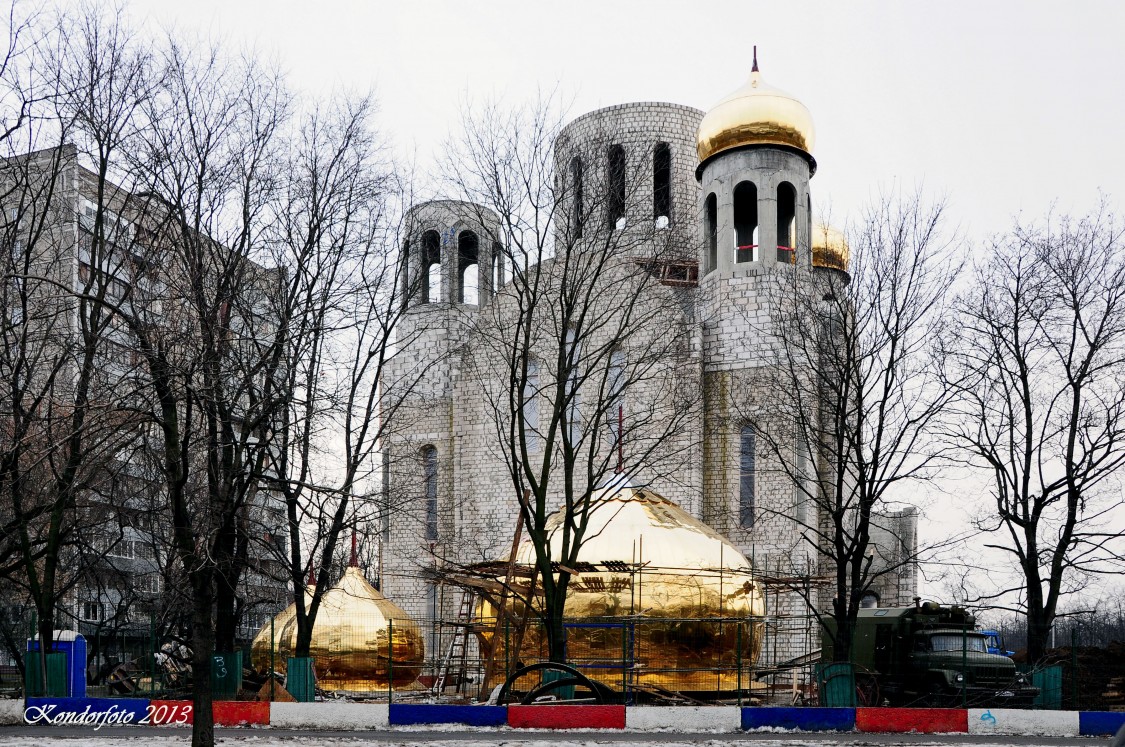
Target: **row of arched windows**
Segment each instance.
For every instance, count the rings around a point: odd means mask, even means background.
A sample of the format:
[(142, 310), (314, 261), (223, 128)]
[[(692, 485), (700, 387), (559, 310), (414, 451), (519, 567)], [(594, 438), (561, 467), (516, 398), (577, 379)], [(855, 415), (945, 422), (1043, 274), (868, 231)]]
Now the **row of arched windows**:
[[(482, 269), (480, 241), (476, 233), (465, 229), (457, 235), (456, 244), (457, 257), (452, 302), (478, 305), (482, 288), (481, 272), (491, 272), (491, 289), (497, 289), (505, 283), (504, 265), (499, 243), (494, 243), (490, 266)], [(437, 230), (428, 230), (422, 234), (418, 243), (417, 274), (409, 276), (413, 285), (408, 295), (421, 304), (441, 302), (443, 295), (443, 283), (441, 237)], [(411, 246), (408, 242), (405, 248), (408, 266), (411, 260)]]
[[(752, 181), (742, 181), (735, 186), (732, 195), (732, 223), (734, 230), (734, 260), (736, 264), (761, 261), (762, 257), (760, 241), (760, 219), (758, 205), (758, 189)], [(776, 202), (776, 217), (777, 233), (776, 258), (778, 262), (792, 264), (796, 262), (796, 217), (797, 195), (795, 187), (790, 182), (783, 182), (777, 187)], [(707, 272), (714, 270), (718, 264), (718, 218), (717, 195), (712, 192), (706, 197), (704, 215), (707, 244)]]
[[(611, 231), (625, 228), (628, 189), (627, 178), (627, 155), (623, 144), (613, 144), (606, 151), (606, 225)], [(672, 216), (672, 161), (669, 143), (659, 142), (654, 145), (652, 158), (653, 218), (657, 228), (664, 228), (671, 224)], [(576, 156), (571, 159), (568, 171), (570, 180), (571, 200), (570, 220), (574, 238), (581, 238), (587, 210), (584, 179), (585, 167), (580, 157)]]

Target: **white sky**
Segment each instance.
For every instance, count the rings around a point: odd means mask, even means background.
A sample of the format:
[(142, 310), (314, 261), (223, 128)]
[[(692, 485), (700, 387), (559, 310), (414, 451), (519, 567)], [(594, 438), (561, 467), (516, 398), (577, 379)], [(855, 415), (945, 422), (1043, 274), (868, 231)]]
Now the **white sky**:
[(1050, 209), (1085, 211), (1104, 193), (1120, 206), (1125, 198), (1125, 3), (1108, 0), (1075, 3), (1014, 1), (836, 2), (729, 0), (725, 2), (566, 0), (562, 2), (318, 0), (130, 0), (128, 7), (135, 20), (187, 34), (222, 38), (276, 60), (300, 90), (326, 94), (335, 89), (374, 90), (381, 105), (380, 127), (400, 151), (427, 170), (457, 124), (464, 100), (499, 97), (516, 104), (555, 87), (572, 102), (572, 116), (603, 106), (638, 100), (670, 101), (706, 109), (743, 82), (751, 66), (751, 45), (757, 44), (763, 76), (807, 104), (816, 123), (818, 172), (812, 183), (815, 204), (830, 209), (832, 223), (843, 224), (875, 193), (898, 184), (949, 196), (951, 217), (970, 241), (1008, 227), (1017, 213), (1033, 219)]
[(762, 71), (769, 82), (799, 97), (811, 110), (817, 129), (814, 199), (841, 223), (874, 192), (897, 182), (949, 195), (953, 215), (969, 235), (1002, 230), (1018, 212), (1035, 217), (1050, 208), (1085, 210), (1096, 201), (1099, 189), (1120, 201), (1125, 198), (1124, 4), (1117, 2), (837, 2), (618, 2), (571, 0), (565, 2), (317, 0), (130, 0), (131, 14), (156, 26), (221, 37), (275, 58), (302, 90), (374, 89), (381, 104), (381, 127), (425, 169), (457, 121), (462, 101), (499, 95), (514, 103), (556, 86), (573, 101), (573, 116), (601, 106), (639, 100), (665, 100), (706, 109), (743, 82), (750, 69), (750, 46), (757, 43)]

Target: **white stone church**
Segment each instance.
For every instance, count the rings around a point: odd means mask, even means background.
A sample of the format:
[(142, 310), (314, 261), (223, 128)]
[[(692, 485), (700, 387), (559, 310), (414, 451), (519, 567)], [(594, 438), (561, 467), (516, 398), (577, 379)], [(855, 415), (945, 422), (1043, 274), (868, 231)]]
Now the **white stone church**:
[[(660, 351), (668, 365), (623, 396), (620, 426), (605, 416), (611, 446), (621, 427), (627, 449), (638, 412), (645, 409), (654, 428), (668, 391), (686, 392), (687, 410), (665, 444), (631, 475), (727, 537), (766, 576), (818, 575), (816, 551), (802, 535), (802, 527), (818, 520), (816, 503), (808, 500), (786, 471), (771, 466), (771, 455), (741, 414), (771, 406), (776, 359), (768, 342), (781, 298), (778, 292), (796, 272), (812, 277), (847, 272), (848, 250), (840, 233), (814, 224), (809, 183), (816, 170), (812, 116), (796, 98), (766, 84), (756, 65), (747, 82), (707, 112), (672, 103), (627, 103), (587, 113), (566, 125), (554, 143), (554, 170), (560, 189), (555, 244), (579, 251), (591, 241), (619, 241), (621, 267), (645, 266), (652, 276), (643, 293), (662, 310), (649, 316), (645, 352)], [(447, 558), (463, 563), (508, 557), (516, 522), (517, 500), (489, 395), (509, 384), (482, 364), (481, 347), (505, 317), (512, 258), (499, 217), (488, 208), (448, 199), (414, 206), (407, 255), (410, 290), (402, 334), (410, 348), (392, 362), (391, 378), (408, 377), (410, 367), (426, 367), (420, 385), (396, 418), (388, 444), (387, 490), (404, 507), (383, 524), (381, 591), (420, 620), (453, 615), (458, 598), (436, 591), (429, 572)], [(916, 591), (917, 565), (901, 561), (916, 554), (916, 514), (909, 510), (881, 517), (875, 542), (880, 557), (899, 568), (876, 585), (883, 605), (909, 604)], [(778, 590), (767, 595), (767, 615), (801, 615), (806, 608), (799, 595)], [(576, 237), (571, 215), (586, 218), (585, 236)], [(627, 352), (605, 359), (608, 366), (622, 365)], [(543, 415), (525, 410), (525, 419)]]

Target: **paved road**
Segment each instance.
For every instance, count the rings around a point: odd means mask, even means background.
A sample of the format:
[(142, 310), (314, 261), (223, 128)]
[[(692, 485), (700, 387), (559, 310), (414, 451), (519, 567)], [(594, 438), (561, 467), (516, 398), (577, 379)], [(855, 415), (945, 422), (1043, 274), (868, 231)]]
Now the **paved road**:
[[(551, 747), (568, 747), (621, 744), (674, 746), (679, 745), (720, 745), (743, 744), (759, 747), (804, 747), (812, 745), (832, 745), (842, 747), (913, 747), (923, 745), (996, 745), (1060, 747), (1099, 747), (1109, 744), (1110, 738), (999, 737), (995, 736), (831, 733), (713, 733), (563, 732), (519, 730), (417, 730), (345, 731), (220, 728), (216, 730), (222, 744), (243, 744), (247, 747), (265, 747), (285, 745), (348, 747), (352, 745), (384, 745), (388, 747), (410, 745), (433, 747), (465, 743), (516, 746), (525, 745), (547, 745)], [(76, 727), (0, 727), (0, 744), (22, 747), (69, 747), (80, 745), (103, 747), (123, 743), (157, 747), (188, 743), (189, 730), (164, 727), (106, 727), (97, 732)]]

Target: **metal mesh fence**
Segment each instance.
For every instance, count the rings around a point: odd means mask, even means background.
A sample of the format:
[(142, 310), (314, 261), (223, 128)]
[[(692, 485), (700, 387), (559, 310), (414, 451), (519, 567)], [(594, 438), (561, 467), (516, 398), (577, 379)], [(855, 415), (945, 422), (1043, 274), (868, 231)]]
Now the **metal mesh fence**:
[[(566, 662), (607, 699), (632, 704), (827, 705), (824, 677), (818, 683), (819, 638), (816, 620), (807, 614), (753, 618), (588, 618), (563, 620)], [(494, 699), (500, 687), (512, 677), (508, 702), (560, 697), (595, 698), (599, 696), (580, 684), (552, 685), (561, 675), (547, 668), (512, 678), (519, 669), (549, 661), (548, 637), (542, 621), (530, 618), (525, 624), (509, 619), (432, 619), (420, 621), (371, 619), (320, 620), (314, 632), (306, 697), (405, 702), (468, 702)], [(190, 651), (180, 638), (161, 634), (152, 622), (138, 621), (110, 630), (82, 631), (88, 696), (189, 697), (191, 689)], [(1031, 708), (1119, 710), (1125, 706), (1125, 645), (1084, 646), (1076, 634), (1071, 646), (1056, 648), (1039, 666), (1019, 666), (1039, 692)], [(295, 686), (299, 672), (289, 673), (293, 651), (280, 649), (264, 634), (255, 648), (248, 637), (240, 642), (239, 650), (216, 660), (211, 679), (219, 698), (258, 699), (272, 672), (275, 692)], [(37, 668), (40, 658), (27, 652), (34, 645), (34, 616), (27, 612), (11, 622), (0, 643), (0, 698), (24, 695), (27, 667)], [(883, 705), (886, 699), (857, 670), (854, 683), (857, 705)], [(218, 670), (227, 669), (228, 679), (216, 680)], [(948, 705), (961, 705), (956, 697)]]

